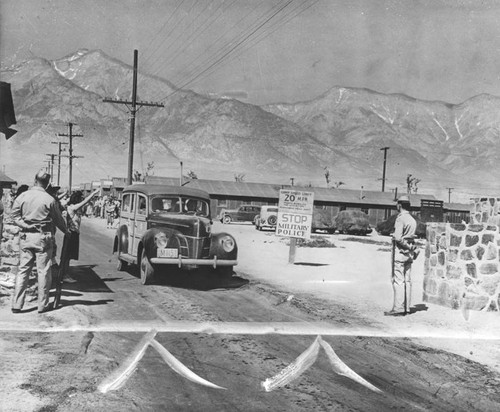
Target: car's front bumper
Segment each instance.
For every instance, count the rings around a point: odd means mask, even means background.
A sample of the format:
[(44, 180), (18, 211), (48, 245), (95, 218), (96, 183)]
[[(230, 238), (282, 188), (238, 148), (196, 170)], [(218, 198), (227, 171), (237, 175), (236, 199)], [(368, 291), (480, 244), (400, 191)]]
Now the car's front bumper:
[(217, 257), (210, 259), (200, 259), (184, 258), (180, 256), (176, 258), (165, 258), (161, 257), (150, 258), (150, 262), (153, 264), (172, 265), (177, 265), (180, 269), (184, 266), (211, 266), (214, 268), (221, 267), (234, 266), (238, 264), (238, 260), (229, 260), (217, 259)]

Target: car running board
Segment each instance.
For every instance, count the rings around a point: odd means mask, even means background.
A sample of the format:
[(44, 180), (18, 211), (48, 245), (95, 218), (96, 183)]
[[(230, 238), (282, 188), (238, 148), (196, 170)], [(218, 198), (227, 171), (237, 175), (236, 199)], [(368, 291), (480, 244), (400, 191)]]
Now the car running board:
[(119, 259), (124, 261), (130, 264), (136, 264), (137, 262), (137, 261), (136, 257), (126, 253), (121, 253), (118, 257)]

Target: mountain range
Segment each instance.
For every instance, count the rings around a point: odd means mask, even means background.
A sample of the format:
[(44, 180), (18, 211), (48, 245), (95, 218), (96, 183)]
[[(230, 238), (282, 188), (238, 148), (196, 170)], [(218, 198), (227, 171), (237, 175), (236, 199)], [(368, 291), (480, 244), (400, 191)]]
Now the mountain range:
[[(420, 180), (418, 192), (443, 193), (451, 187), (467, 196), (473, 193), (495, 194), (493, 175), (500, 153), (499, 137), (500, 98), (488, 95), (479, 95), (458, 105), (418, 100), (401, 94), (384, 94), (365, 89), (335, 87), (311, 101), (257, 106), (233, 99), (201, 95), (189, 90), (180, 90), (166, 80), (142, 73), (139, 66), (137, 100), (142, 101), (162, 101), (165, 107), (141, 106), (137, 112), (134, 168), (143, 173), (148, 163), (154, 162), (154, 175), (179, 176), (181, 160), (185, 171), (192, 170), (201, 178), (233, 180), (235, 175), (244, 175), (246, 181), (289, 184), (292, 177), (296, 184), (326, 186), (325, 171), (329, 171), (332, 185), (344, 183), (346, 188), (380, 190), (383, 165), (383, 147), (387, 147), (386, 188), (404, 190), (408, 173)], [(29, 182), (37, 169), (46, 165), (47, 154), (58, 152), (53, 142), (68, 141), (67, 123), (76, 124), (73, 133), (83, 135), (74, 138), (74, 155), (83, 156), (74, 160), (74, 183), (81, 183), (113, 176), (126, 176), (130, 107), (125, 104), (103, 102), (104, 98), (131, 100), (133, 68), (97, 50), (80, 50), (53, 62), (42, 58), (34, 58), (1, 70), (2, 80), (11, 83), (17, 122), (18, 133), (9, 141), (0, 143), (0, 157), (8, 175), (19, 181)], [(67, 158), (62, 158), (62, 185), (67, 175)]]

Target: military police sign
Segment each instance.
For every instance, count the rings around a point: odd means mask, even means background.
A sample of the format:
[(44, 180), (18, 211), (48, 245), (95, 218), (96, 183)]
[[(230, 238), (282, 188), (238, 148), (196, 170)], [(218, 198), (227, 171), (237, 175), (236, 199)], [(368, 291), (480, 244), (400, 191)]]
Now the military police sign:
[(276, 235), (287, 237), (309, 239), (311, 233), (314, 193), (308, 192), (284, 189), (280, 190), (278, 216), (276, 230)]

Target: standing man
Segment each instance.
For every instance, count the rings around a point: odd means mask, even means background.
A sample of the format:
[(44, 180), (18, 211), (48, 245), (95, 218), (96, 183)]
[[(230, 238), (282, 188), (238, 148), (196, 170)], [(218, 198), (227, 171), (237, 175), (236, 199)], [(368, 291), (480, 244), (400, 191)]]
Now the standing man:
[(39, 171), (35, 177), (34, 186), (29, 190), (21, 194), (14, 202), (12, 210), (12, 218), (15, 224), (20, 227), (20, 261), (19, 268), (16, 278), (12, 306), (12, 313), (20, 313), (24, 303), (29, 277), (36, 261), (38, 276), (38, 313), (49, 311), (49, 294), (52, 282), (51, 267), (51, 261), (54, 235), (56, 227), (66, 234), (68, 230), (59, 208), (54, 198), (46, 192), (51, 176), (43, 171)]
[(408, 196), (402, 195), (397, 201), (397, 209), (399, 214), (395, 222), (395, 228), (393, 236), (393, 245), (392, 282), (394, 297), (392, 310), (384, 313), (387, 316), (404, 316), (410, 312), (411, 300), (411, 268), (415, 255), (415, 249), (416, 247), (414, 242), (417, 224), (415, 219), (410, 214), (410, 201)]

